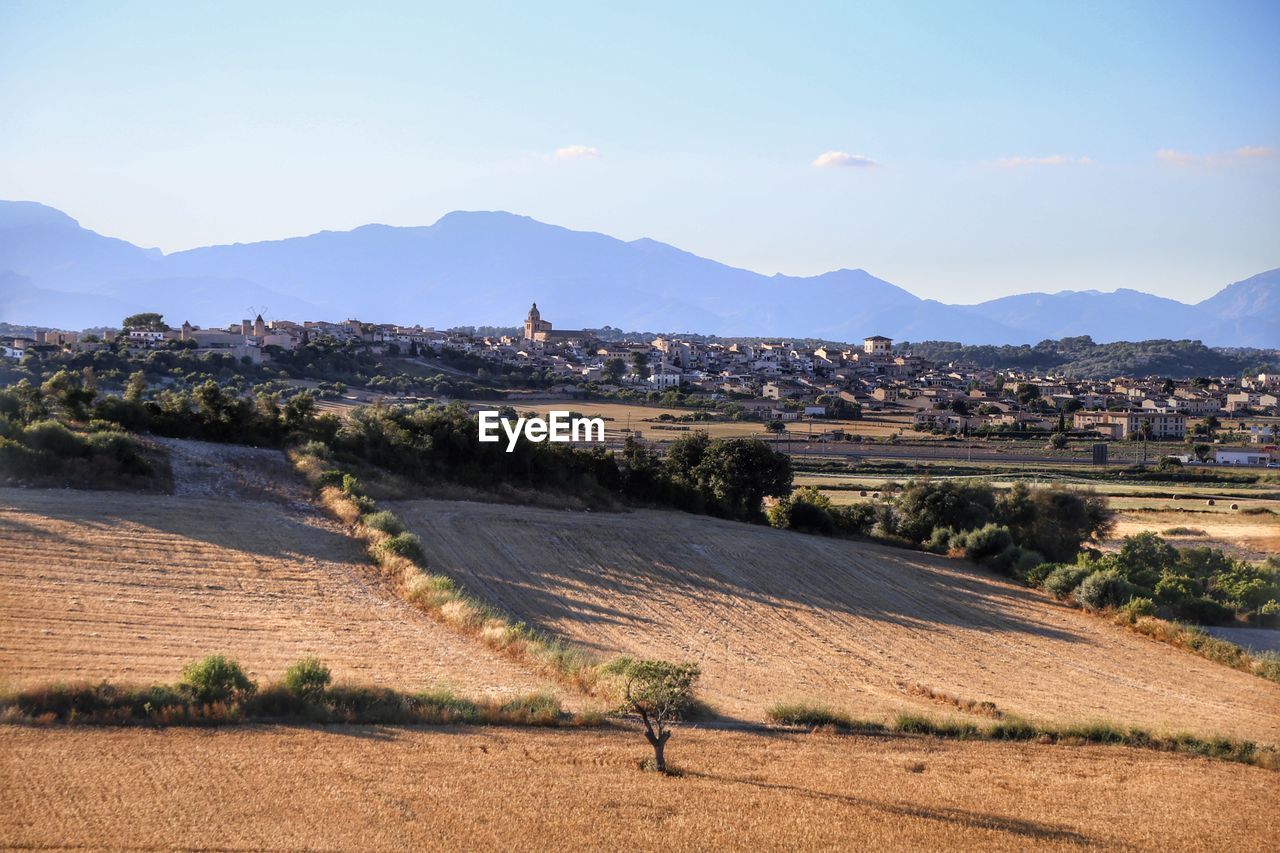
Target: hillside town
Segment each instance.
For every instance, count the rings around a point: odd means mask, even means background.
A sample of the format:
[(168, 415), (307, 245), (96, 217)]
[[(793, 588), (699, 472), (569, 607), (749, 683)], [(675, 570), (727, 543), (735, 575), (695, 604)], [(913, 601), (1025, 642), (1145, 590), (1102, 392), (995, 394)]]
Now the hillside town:
[[(596, 331), (556, 329), (533, 303), (516, 334), (487, 334), (346, 320), (342, 322), (243, 319), (224, 328), (206, 329), (190, 325), (101, 330), (93, 334), (51, 330), (4, 340), (0, 355), (12, 360), (105, 348), (124, 337), (130, 352), (179, 347), (262, 364), (309, 343), (323, 341), (356, 346), (373, 353), (415, 359), (452, 351), (492, 364), (497, 369), (527, 368), (548, 379), (547, 392), (572, 397), (594, 390), (734, 401), (747, 416), (768, 422), (844, 417), (888, 410), (909, 413), (915, 431), (942, 435), (984, 432), (1090, 434), (1101, 440), (1183, 441), (1190, 435), (1206, 435), (1225, 419), (1277, 417), (1280, 398), (1280, 374), (1184, 379), (1129, 377), (1089, 380), (927, 361), (880, 335), (867, 336), (860, 344), (804, 346), (787, 340), (709, 341), (657, 336), (647, 340), (606, 340)], [(1212, 457), (1198, 459), (1223, 464), (1264, 465), (1280, 463), (1274, 422), (1244, 428), (1248, 447), (1216, 448)]]

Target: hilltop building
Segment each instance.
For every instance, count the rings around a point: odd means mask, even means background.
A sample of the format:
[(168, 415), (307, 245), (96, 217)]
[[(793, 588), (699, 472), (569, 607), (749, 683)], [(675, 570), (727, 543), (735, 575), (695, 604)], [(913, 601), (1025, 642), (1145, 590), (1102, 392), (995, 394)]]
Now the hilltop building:
[(891, 354), (892, 350), (892, 339), (878, 335), (864, 338), (864, 353), (869, 355), (878, 356), (887, 356)]
[(553, 330), (552, 323), (542, 319), (536, 303), (532, 303), (524, 324), (524, 339), (544, 343), (563, 343), (573, 341), (586, 341), (595, 337), (589, 333), (581, 330)]

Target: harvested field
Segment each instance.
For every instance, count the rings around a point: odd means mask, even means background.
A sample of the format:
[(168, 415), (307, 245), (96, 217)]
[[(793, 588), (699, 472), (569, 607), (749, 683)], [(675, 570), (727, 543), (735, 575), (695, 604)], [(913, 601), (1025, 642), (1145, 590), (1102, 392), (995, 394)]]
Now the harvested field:
[[(58, 680), (101, 680), (141, 683), (174, 682), (185, 662), (215, 651), (235, 657), (258, 679), (275, 679), (298, 658), (315, 654), (330, 663), (336, 679), (414, 689), (443, 684), (476, 696), (527, 692), (547, 686), (514, 663), (442, 627), (398, 599), (366, 561), (360, 545), (312, 508), (288, 484), (290, 475), (279, 453), (183, 442), (174, 461), (178, 496), (163, 496), (81, 491), (0, 489), (0, 685), (16, 687)], [(212, 452), (222, 462), (205, 478), (192, 458)], [(276, 472), (272, 478), (227, 477), (239, 467)]]
[(907, 694), (906, 685), (917, 684), (967, 700), (994, 702), (1000, 710), (1055, 723), (1102, 719), (1169, 732), (1217, 733), (1280, 743), (1280, 686), (1156, 642), (1005, 581), (962, 561), (894, 548), (818, 537), (673, 512), (585, 513), (445, 501), (414, 501), (391, 505), (422, 538), (433, 568), (458, 578), (471, 590), (522, 618), (603, 652), (692, 660), (703, 666), (702, 695), (721, 713), (759, 721), (770, 703), (810, 698), (862, 717), (882, 717), (899, 710), (937, 710), (930, 702)]
[(0, 728), (0, 847), (262, 849), (473, 849), (622, 850), (717, 849), (1002, 849), (1104, 847), (1112, 848), (1265, 850), (1280, 833), (1280, 814), (1274, 807), (1276, 775), (1262, 769), (1182, 756), (1107, 747), (1078, 747), (680, 730), (668, 753), (685, 775), (674, 779), (636, 769), (647, 749), (638, 732), (622, 730), (403, 729), (354, 727), (133, 730)]
[[(1170, 542), (1178, 546), (1212, 546), (1242, 559), (1261, 560), (1270, 555), (1280, 554), (1280, 501), (1216, 499), (1214, 506), (1208, 506), (1204, 500), (1132, 499), (1112, 498), (1108, 501), (1116, 511), (1116, 525), (1112, 537), (1105, 545), (1118, 548), (1123, 537), (1148, 530), (1158, 532), (1172, 528), (1183, 527), (1203, 531), (1205, 535), (1164, 535)], [(1271, 509), (1271, 513), (1249, 514), (1229, 508), (1233, 502), (1244, 508)]]

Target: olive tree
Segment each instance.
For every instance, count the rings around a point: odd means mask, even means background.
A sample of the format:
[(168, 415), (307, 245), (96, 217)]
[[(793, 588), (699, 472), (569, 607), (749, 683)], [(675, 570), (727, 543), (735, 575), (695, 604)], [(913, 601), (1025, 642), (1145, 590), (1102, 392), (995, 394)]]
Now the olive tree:
[(620, 677), (623, 703), (619, 711), (637, 714), (643, 723), (646, 738), (654, 750), (654, 767), (663, 773), (667, 769), (664, 751), (672, 732), (672, 725), (680, 719), (692, 702), (694, 685), (700, 674), (699, 666), (691, 663), (676, 664), (657, 660), (637, 660), (629, 658), (618, 658), (609, 664), (605, 671)]

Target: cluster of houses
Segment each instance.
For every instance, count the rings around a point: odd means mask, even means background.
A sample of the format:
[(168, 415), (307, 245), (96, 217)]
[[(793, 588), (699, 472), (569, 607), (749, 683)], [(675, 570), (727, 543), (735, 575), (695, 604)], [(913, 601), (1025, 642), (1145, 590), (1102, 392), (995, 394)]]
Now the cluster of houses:
[[(188, 323), (167, 331), (129, 330), (130, 347), (148, 348), (180, 340), (200, 350), (219, 351), (258, 362), (316, 339), (351, 341), (384, 352), (394, 346), (403, 355), (454, 349), (505, 367), (532, 368), (563, 383), (557, 389), (572, 394), (585, 382), (601, 382), (638, 390), (672, 390), (734, 400), (759, 417), (784, 421), (835, 414), (855, 404), (864, 411), (889, 410), (910, 413), (916, 430), (951, 433), (999, 429), (1052, 431), (1063, 427), (1107, 439), (1183, 439), (1191, 417), (1277, 414), (1280, 374), (1221, 378), (1206, 382), (1130, 379), (1078, 380), (983, 369), (959, 364), (940, 365), (894, 349), (891, 338), (870, 336), (860, 345), (802, 346), (782, 339), (727, 343), (659, 337), (647, 341), (602, 339), (588, 331), (555, 329), (534, 304), (525, 318), (522, 334), (489, 336), (350, 320), (339, 322), (245, 319), (224, 329), (200, 329)], [(34, 338), (5, 341), (4, 356), (20, 357), (32, 349), (58, 350), (102, 347), (114, 337), (110, 331), (89, 339), (72, 332), (46, 331)], [(1276, 445), (1274, 427), (1254, 426), (1250, 435), (1253, 445)]]

